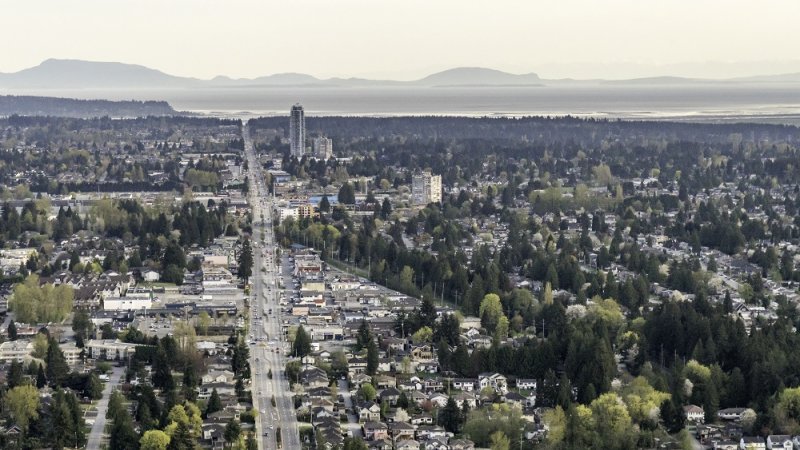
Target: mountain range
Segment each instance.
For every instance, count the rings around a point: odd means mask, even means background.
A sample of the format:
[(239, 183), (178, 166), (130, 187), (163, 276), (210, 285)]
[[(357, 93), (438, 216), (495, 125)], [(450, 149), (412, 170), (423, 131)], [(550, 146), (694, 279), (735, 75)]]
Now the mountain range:
[(12, 73), (0, 73), (0, 89), (86, 89), (90, 88), (117, 89), (154, 89), (234, 87), (357, 87), (380, 86), (437, 87), (499, 87), (503, 86), (526, 87), (567, 84), (605, 84), (656, 85), (722, 83), (800, 83), (800, 73), (721, 79), (706, 79), (673, 77), (669, 76), (620, 80), (541, 79), (536, 73), (514, 74), (492, 69), (476, 67), (455, 68), (432, 74), (423, 78), (411, 81), (375, 80), (360, 78), (334, 78), (322, 79), (303, 73), (282, 73), (247, 79), (236, 79), (224, 76), (218, 76), (209, 80), (171, 75), (145, 66), (113, 62), (102, 62), (60, 59), (48, 59), (37, 66)]

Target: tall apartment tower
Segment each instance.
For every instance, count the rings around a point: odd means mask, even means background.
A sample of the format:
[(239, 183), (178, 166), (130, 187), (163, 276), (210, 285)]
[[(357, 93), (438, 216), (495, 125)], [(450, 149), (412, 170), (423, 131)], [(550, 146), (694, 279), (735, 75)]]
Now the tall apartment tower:
[(313, 140), (313, 153), (315, 158), (325, 160), (327, 161), (329, 159), (333, 156), (333, 148), (332, 139), (325, 137), (318, 137)]
[(442, 198), (441, 175), (432, 175), (430, 171), (425, 171), (412, 176), (412, 200), (415, 205), (426, 205), (429, 203), (441, 202)]
[(299, 159), (303, 157), (305, 153), (306, 131), (305, 126), (304, 109), (299, 103), (292, 106), (290, 113), (290, 128), (289, 132), (290, 146), (290, 155)]

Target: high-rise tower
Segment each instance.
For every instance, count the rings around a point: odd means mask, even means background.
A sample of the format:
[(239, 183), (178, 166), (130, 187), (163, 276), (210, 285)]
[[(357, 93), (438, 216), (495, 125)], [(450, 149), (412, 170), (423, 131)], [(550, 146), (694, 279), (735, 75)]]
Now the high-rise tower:
[(289, 132), (290, 144), (290, 154), (300, 160), (305, 154), (305, 146), (306, 136), (304, 112), (303, 106), (298, 103), (292, 106), (290, 113), (290, 128)]

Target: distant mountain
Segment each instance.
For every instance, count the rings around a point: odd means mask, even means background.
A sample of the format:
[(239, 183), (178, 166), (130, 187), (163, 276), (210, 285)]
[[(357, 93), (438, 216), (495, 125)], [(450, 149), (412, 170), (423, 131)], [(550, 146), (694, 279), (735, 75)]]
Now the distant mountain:
[(253, 86), (258, 85), (291, 86), (312, 85), (325, 82), (324, 81), (310, 75), (298, 73), (281, 73), (271, 75), (258, 77), (253, 79), (235, 79), (224, 76), (218, 76), (207, 82), (209, 85), (224, 86)]
[[(180, 115), (165, 101), (118, 101), (96, 100), (83, 100), (64, 98), (28, 96), (0, 96), (0, 116), (20, 115), (25, 116), (50, 116), (86, 118), (107, 116), (115, 118), (120, 118), (154, 116), (165, 116)], [(180, 113), (181, 116), (187, 113)]]
[(483, 86), (502, 85), (506, 86), (519, 85), (540, 85), (542, 81), (537, 74), (533, 73), (518, 75), (492, 69), (473, 67), (465, 67), (451, 69), (433, 74), (412, 83), (414, 84), (432, 86)]
[(166, 87), (186, 87), (199, 84), (199, 80), (191, 78), (176, 77), (144, 66), (112, 62), (93, 62), (77, 60), (68, 60), (48, 59), (37, 66), (14, 73), (6, 74), (0, 74), (0, 87), (5, 88), (139, 88)]
[(10, 90), (29, 89), (84, 89), (93, 88), (116, 89), (144, 89), (224, 87), (246, 87), (263, 86), (279, 88), (298, 87), (358, 87), (381, 86), (444, 87), (532, 86), (574, 84), (659, 85), (752, 82), (800, 83), (800, 73), (719, 80), (673, 77), (668, 76), (620, 80), (581, 80), (567, 79), (555, 80), (541, 79), (536, 73), (514, 74), (488, 68), (472, 67), (455, 68), (436, 73), (414, 81), (372, 80), (360, 78), (337, 78), (321, 79), (307, 74), (295, 73), (282, 73), (247, 79), (236, 79), (224, 76), (218, 76), (209, 80), (174, 76), (144, 66), (112, 62), (96, 62), (73, 60), (48, 59), (37, 66), (12, 73), (0, 73), (0, 89)]

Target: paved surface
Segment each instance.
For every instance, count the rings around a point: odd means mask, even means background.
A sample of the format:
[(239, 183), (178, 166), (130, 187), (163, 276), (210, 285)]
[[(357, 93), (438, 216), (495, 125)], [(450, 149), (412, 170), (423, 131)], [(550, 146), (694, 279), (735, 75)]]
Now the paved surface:
[(351, 411), (347, 413), (348, 423), (343, 425), (343, 426), (351, 437), (361, 437), (362, 433), (360, 424), (358, 422), (358, 416), (355, 415), (354, 405), (347, 380), (340, 380), (338, 382), (338, 392), (343, 398), (346, 410)]
[(96, 406), (97, 411), (97, 415), (87, 440), (87, 444), (86, 448), (89, 450), (99, 450), (103, 441), (105, 427), (107, 422), (106, 417), (110, 395), (124, 377), (124, 372), (125, 368), (114, 366), (111, 373), (109, 382), (106, 382), (102, 393), (102, 397), (98, 402)]
[[(276, 268), (276, 250), (272, 225), (272, 201), (262, 175), (246, 125), (242, 129), (245, 145), (245, 156), (248, 162), (249, 200), (253, 217), (254, 267), (251, 281), (250, 342), (255, 341), (256, 345), (251, 345), (251, 365), (253, 372), (252, 390), (254, 405), (259, 411), (256, 430), (259, 435), (259, 449), (277, 449), (276, 435), (277, 429), (281, 429), (282, 448), (291, 449), (301, 448), (296, 417), (288, 382), (283, 375), (286, 361), (284, 355), (288, 350), (288, 344), (283, 339), (281, 328), (281, 309), (279, 303), (278, 279), (280, 275)], [(275, 407), (271, 406), (274, 397)], [(271, 370), (272, 378), (268, 376)]]

